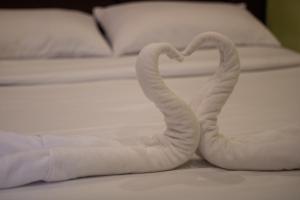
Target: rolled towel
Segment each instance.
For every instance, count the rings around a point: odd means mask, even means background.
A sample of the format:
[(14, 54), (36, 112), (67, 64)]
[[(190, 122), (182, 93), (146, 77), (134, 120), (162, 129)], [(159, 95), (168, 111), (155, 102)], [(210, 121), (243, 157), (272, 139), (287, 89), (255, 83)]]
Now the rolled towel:
[(0, 188), (5, 188), (17, 186), (37, 181), (59, 181), (71, 179), (84, 176), (152, 172), (174, 169), (189, 160), (196, 150), (199, 144), (200, 126), (194, 113), (189, 106), (174, 94), (164, 83), (159, 74), (158, 65), (158, 60), (160, 55), (165, 54), (172, 58), (179, 60), (183, 59), (181, 53), (168, 44), (160, 43), (147, 46), (139, 53), (136, 65), (137, 77), (142, 88), (145, 94), (159, 109), (163, 113), (166, 125), (166, 129), (163, 134), (157, 134), (152, 137), (127, 139), (126, 141), (115, 139), (108, 139), (95, 136), (79, 135), (75, 137), (69, 136), (41, 135), (28, 136), (12, 133), (0, 133)]
[(214, 45), (219, 49), (220, 55), (220, 63), (218, 68), (215, 73), (202, 88), (199, 96), (192, 101), (191, 105), (198, 117), (201, 128), (200, 144), (197, 153), (202, 156), (208, 161), (213, 164), (220, 167), (233, 170), (287, 170), (300, 168), (300, 128), (291, 126), (263, 132), (236, 136), (230, 138), (223, 134), (220, 134), (217, 122), (219, 114), (223, 106), (233, 90), (237, 82), (240, 71), (240, 65), (238, 53), (232, 41), (220, 34), (212, 32), (197, 35), (182, 53), (187, 56), (198, 50), (203, 44), (208, 43)]

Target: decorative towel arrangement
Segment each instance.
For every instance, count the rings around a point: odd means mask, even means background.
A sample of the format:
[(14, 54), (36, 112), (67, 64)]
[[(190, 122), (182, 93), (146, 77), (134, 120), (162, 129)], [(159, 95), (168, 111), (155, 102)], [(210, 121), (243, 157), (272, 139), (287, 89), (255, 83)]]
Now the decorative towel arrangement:
[(193, 100), (191, 104), (192, 108), (197, 115), (201, 128), (200, 144), (197, 150), (197, 154), (203, 157), (212, 164), (226, 169), (237, 170), (288, 170), (300, 168), (300, 128), (291, 126), (259, 133), (240, 135), (233, 138), (219, 133), (217, 122), (219, 114), (223, 106), (233, 90), (237, 82), (240, 71), (239, 57), (234, 45), (228, 38), (216, 33), (206, 33), (196, 36), (183, 52), (186, 57), (190, 55), (204, 44), (208, 42), (219, 48), (220, 56), (220, 63), (219, 67), (213, 76), (200, 90), (200, 95)]
[[(136, 65), (137, 78), (145, 94), (158, 108), (164, 115), (166, 127), (164, 133), (146, 138), (132, 138), (128, 140), (101, 138), (94, 135), (59, 136), (55, 135), (37, 135), (31, 136), (12, 133), (0, 132), (0, 188), (7, 188), (21, 185), (37, 181), (61, 181), (84, 176), (152, 172), (174, 169), (189, 160), (192, 156), (196, 152), (215, 165), (228, 169), (265, 170), (295, 169), (300, 167), (300, 140), (299, 129), (289, 129), (273, 131), (264, 134), (246, 135), (240, 138), (229, 139), (218, 133), (217, 118), (225, 102), (230, 95), (238, 79), (240, 66), (237, 52), (232, 42), (222, 35), (215, 33), (205, 33), (197, 36), (183, 52), (177, 51), (172, 45), (165, 43), (151, 44), (142, 49), (138, 57)], [(192, 109), (166, 86), (159, 74), (158, 63), (160, 54), (165, 54), (170, 58), (182, 61), (184, 57), (189, 55), (198, 50), (201, 45), (208, 42), (215, 45), (220, 49), (220, 66), (213, 77), (201, 88), (201, 94), (192, 104)]]
[(153, 137), (144, 138), (135, 138), (125, 140), (119, 139), (112, 140), (105, 138), (100, 138), (96, 136), (78, 135), (76, 137), (65, 136), (43, 135), (28, 136), (10, 133), (0, 133), (0, 188), (5, 188), (22, 185), (36, 181), (58, 181), (71, 179), (85, 176), (151, 172), (167, 170), (175, 168), (189, 160), (196, 150), (199, 144), (200, 126), (194, 113), (190, 107), (169, 90), (160, 77), (158, 67), (158, 60), (160, 55), (164, 53), (171, 57), (182, 61), (183, 57), (175, 48), (168, 44), (154, 44), (146, 47), (141, 51), (137, 61), (137, 75), (143, 90), (148, 98), (153, 101), (163, 114), (165, 118), (166, 129), (164, 133), (159, 133)]

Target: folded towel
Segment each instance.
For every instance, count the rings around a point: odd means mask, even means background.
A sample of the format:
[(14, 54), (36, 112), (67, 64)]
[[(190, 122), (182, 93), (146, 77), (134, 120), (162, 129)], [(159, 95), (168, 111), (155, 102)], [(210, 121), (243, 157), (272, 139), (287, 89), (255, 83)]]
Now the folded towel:
[[(238, 80), (240, 67), (238, 54), (232, 42), (227, 38), (219, 34), (210, 32), (198, 35), (187, 47), (182, 54), (169, 44), (163, 43), (151, 44), (142, 49), (137, 59), (136, 70), (138, 80), (145, 95), (155, 104), (165, 117), (166, 129), (163, 134), (158, 134), (153, 137), (143, 138), (133, 138), (125, 140), (114, 138), (101, 138), (94, 135), (59, 136), (51, 135), (40, 135), (28, 136), (12, 133), (0, 132), (0, 188), (6, 188), (25, 184), (40, 180), (47, 181), (61, 181), (83, 176), (151, 172), (167, 170), (175, 168), (189, 160), (196, 151), (208, 161), (215, 165), (223, 168), (239, 170), (271, 170), (294, 169), (300, 168), (300, 129), (291, 127), (267, 132), (260, 134), (244, 135), (234, 138), (229, 138), (219, 133), (217, 123), (218, 115)], [(192, 102), (192, 109), (166, 86), (160, 76), (158, 68), (158, 59), (161, 54), (165, 54), (171, 58), (181, 61), (184, 55), (188, 56), (198, 49), (205, 42), (216, 45), (220, 51), (220, 65), (213, 77), (201, 88), (201, 95)]]
[(242, 135), (235, 137), (228, 137), (219, 133), (219, 129), (217, 124), (218, 116), (223, 106), (233, 90), (238, 80), (240, 70), (239, 57), (233, 43), (227, 38), (217, 33), (205, 33), (199, 35), (188, 45), (183, 54), (187, 56), (197, 50), (205, 43), (213, 44), (218, 47), (220, 54), (220, 65), (212, 77), (200, 90), (200, 95), (193, 100), (191, 104), (192, 108), (197, 114), (201, 128), (201, 141), (197, 153), (205, 158), (206, 160), (215, 165), (223, 168), (235, 170), (275, 170), (300, 169), (300, 128), (297, 126), (284, 127), (280, 129), (257, 133)]
[(137, 76), (145, 95), (158, 107), (165, 117), (166, 129), (163, 134), (158, 134), (153, 137), (143, 138), (132, 138), (131, 142), (116, 139), (100, 138), (94, 135), (90, 136), (82, 134), (75, 137), (69, 136), (40, 135), (28, 136), (12, 133), (0, 133), (0, 188), (5, 188), (22, 185), (36, 181), (61, 181), (84, 176), (152, 172), (173, 169), (189, 160), (196, 150), (199, 144), (200, 127), (196, 117), (188, 105), (176, 96), (164, 83), (159, 75), (158, 66), (158, 59), (161, 54), (165, 54), (178, 60), (182, 60), (182, 55), (174, 48), (170, 44), (161, 43), (147, 46), (140, 53), (138, 57), (136, 66)]

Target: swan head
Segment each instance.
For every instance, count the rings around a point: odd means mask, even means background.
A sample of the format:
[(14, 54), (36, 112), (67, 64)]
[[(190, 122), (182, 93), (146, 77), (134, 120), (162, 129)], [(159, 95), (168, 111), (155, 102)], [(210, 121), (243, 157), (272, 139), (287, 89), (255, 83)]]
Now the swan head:
[(205, 44), (211, 45), (216, 47), (220, 49), (218, 50), (221, 50), (226, 51), (223, 49), (228, 48), (234, 48), (234, 44), (230, 39), (219, 33), (215, 32), (206, 32), (198, 35), (190, 42), (182, 52), (182, 55), (187, 56), (189, 56), (199, 49)]
[(184, 59), (184, 55), (173, 46), (171, 44), (167, 43), (153, 43), (144, 47), (140, 52), (140, 57), (144, 57), (145, 53), (148, 57), (150, 55), (154, 55), (158, 58), (161, 54), (165, 54), (166, 55), (171, 59), (177, 60), (178, 62), (182, 62)]

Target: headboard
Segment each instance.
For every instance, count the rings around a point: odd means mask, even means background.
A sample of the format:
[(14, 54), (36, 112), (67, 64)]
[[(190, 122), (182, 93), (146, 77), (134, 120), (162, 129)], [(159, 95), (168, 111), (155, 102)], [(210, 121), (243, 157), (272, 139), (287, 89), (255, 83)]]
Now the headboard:
[[(96, 6), (106, 6), (120, 3), (129, 2), (135, 0), (0, 0), (0, 8), (66, 8), (80, 10), (86, 12), (91, 12), (92, 8)], [(259, 20), (265, 23), (266, 5), (266, 0), (222, 0), (224, 1), (218, 0), (203, 0), (209, 2), (227, 2), (240, 3), (242, 2), (246, 3), (248, 10), (252, 12)]]

